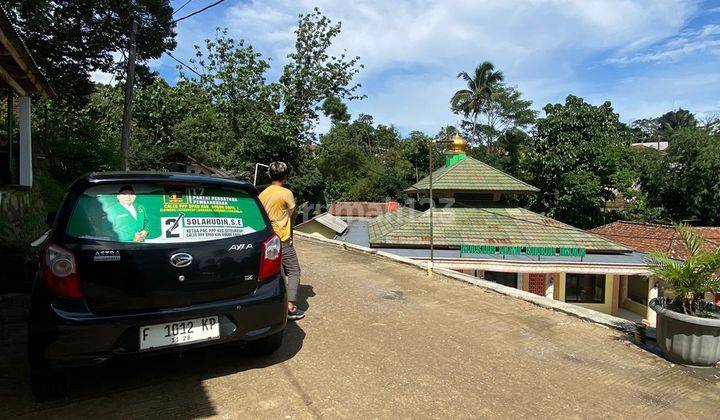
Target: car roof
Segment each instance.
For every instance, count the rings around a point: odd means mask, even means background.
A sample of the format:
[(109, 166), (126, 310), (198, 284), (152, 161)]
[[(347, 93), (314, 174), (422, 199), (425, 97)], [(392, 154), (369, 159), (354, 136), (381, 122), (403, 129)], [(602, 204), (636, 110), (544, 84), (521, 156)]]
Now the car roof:
[(257, 190), (255, 186), (245, 181), (238, 180), (205, 175), (173, 172), (128, 171), (126, 172), (119, 171), (117, 172), (93, 172), (79, 178), (70, 186), (69, 190), (75, 192), (81, 192), (92, 186), (106, 184), (126, 183), (149, 182), (164, 182), (184, 184), (199, 184), (229, 187), (242, 189), (257, 195)]

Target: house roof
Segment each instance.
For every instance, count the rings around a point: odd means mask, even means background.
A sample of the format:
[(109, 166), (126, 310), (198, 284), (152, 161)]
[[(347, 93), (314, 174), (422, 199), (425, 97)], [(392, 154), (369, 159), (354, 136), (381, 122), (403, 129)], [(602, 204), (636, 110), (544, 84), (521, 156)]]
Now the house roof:
[[(565, 224), (522, 208), (494, 207), (452, 207), (434, 209), (433, 214), (433, 243), (439, 247), (458, 247), (462, 245), (544, 246), (560, 248), (569, 247), (581, 247), (590, 252), (624, 253), (632, 250), (605, 238)], [(372, 246), (393, 247), (422, 247), (429, 246), (430, 238), (430, 221), (429, 210), (421, 213), (410, 213), (396, 219), (386, 218), (373, 219), (369, 224), (369, 241)]]
[(368, 224), (368, 228), (370, 233), (370, 237), (375, 238), (379, 238), (383, 237), (391, 232), (396, 228), (419, 216), (422, 212), (407, 207), (403, 207), (396, 210), (377, 217)]
[(665, 141), (659, 141), (657, 142), (647, 142), (633, 143), (632, 142), (631, 147), (636, 148), (641, 148), (643, 147), (655, 149), (661, 151), (663, 151), (667, 149), (669, 145), (669, 142)]
[(348, 225), (345, 221), (327, 212), (325, 212), (311, 219), (296, 226), (297, 229), (304, 225), (313, 222), (317, 222), (339, 234), (342, 234), (347, 229)]
[(182, 151), (178, 150), (171, 150), (166, 153), (165, 157), (168, 159), (181, 159), (185, 161), (190, 162), (200, 167), (204, 170), (209, 174), (222, 177), (230, 177), (229, 173), (223, 170), (219, 169), (206, 165), (197, 159), (190, 155)]
[[(535, 187), (519, 180), (504, 172), (471, 157), (466, 157), (453, 165), (443, 167), (433, 172), (433, 190), (460, 191), (496, 191), (518, 193), (534, 193), (540, 191)], [(407, 189), (406, 192), (421, 192), (429, 190), (429, 176), (421, 180)]]
[(376, 217), (392, 211), (398, 208), (398, 203), (395, 201), (390, 201), (388, 202), (335, 202), (330, 205), (328, 212), (334, 216), (347, 217)]
[(27, 96), (35, 94), (41, 94), (47, 97), (55, 97), (55, 93), (47, 81), (45, 76), (39, 68), (22, 40), (19, 36), (4, 10), (0, 6), (0, 88), (11, 88), (18, 96)]
[[(641, 252), (656, 252), (667, 253), (670, 257), (681, 260), (687, 259), (688, 251), (673, 226), (627, 221), (617, 221), (591, 230), (592, 232)], [(691, 227), (697, 232), (711, 245), (720, 246), (720, 227)]]

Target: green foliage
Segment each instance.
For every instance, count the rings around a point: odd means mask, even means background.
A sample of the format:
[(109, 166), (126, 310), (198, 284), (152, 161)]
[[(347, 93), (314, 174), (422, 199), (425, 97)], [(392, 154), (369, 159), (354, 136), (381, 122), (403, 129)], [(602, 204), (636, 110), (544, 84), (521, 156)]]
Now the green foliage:
[(126, 51), (133, 20), (138, 22), (137, 46), (138, 74), (145, 74), (148, 70), (141, 64), (147, 60), (159, 58), (163, 52), (175, 48), (172, 9), (169, 0), (134, 0), (130, 2), (122, 0), (77, 0), (69, 1), (47, 0), (7, 0), (2, 3), (13, 22), (17, 22), (18, 30), (40, 68), (44, 71), (55, 90), (66, 101), (82, 105), (94, 87), (89, 77), (91, 72), (97, 70), (119, 73), (120, 63), (114, 63), (112, 52)]
[[(416, 176), (423, 176), (427, 174), (429, 137), (419, 132), (413, 132), (408, 139), (402, 139), (399, 133), (392, 127), (381, 125), (375, 126), (371, 116), (361, 114), (356, 120), (349, 124), (334, 125), (329, 132), (321, 137), (317, 153), (318, 168), (325, 181), (324, 198), (326, 202), (339, 201), (384, 201), (390, 198), (403, 200), (404, 196), (403, 190), (416, 181)], [(436, 159), (441, 160), (441, 154)]]
[(325, 115), (330, 118), (333, 124), (338, 124), (345, 123), (349, 122), (351, 117), (349, 113), (346, 105), (338, 98), (334, 96), (329, 96), (331, 97), (326, 98), (322, 105), (322, 110)]
[(355, 92), (362, 86), (351, 81), (363, 66), (359, 63), (359, 57), (348, 58), (344, 52), (338, 56), (329, 55), (329, 51), (333, 40), (341, 31), (341, 23), (334, 24), (316, 8), (312, 12), (299, 15), (298, 26), (295, 32), (296, 36), (295, 51), (288, 55), (288, 60), (279, 82), (283, 89), (284, 114), (289, 122), (291, 134), (305, 144), (313, 140), (313, 130), (318, 120), (317, 111), (320, 103), (330, 97), (349, 100), (363, 98)]
[(676, 131), (669, 137), (670, 145), (664, 154), (654, 151), (643, 151), (641, 163), (638, 173), (638, 181), (651, 207), (663, 208), (663, 216), (671, 220), (680, 221), (692, 221), (700, 224), (711, 225), (720, 224), (720, 155), (720, 137), (703, 128), (684, 128)]
[(720, 247), (708, 245), (701, 235), (694, 231), (686, 225), (676, 225), (676, 230), (688, 250), (688, 258), (683, 262), (672, 259), (669, 255), (660, 253), (652, 253), (648, 261), (652, 267), (652, 272), (655, 277), (671, 285), (681, 306), (685, 314), (696, 315), (703, 310), (700, 304), (706, 292), (717, 292), (720, 288)]
[[(528, 129), (535, 121), (537, 117), (537, 111), (531, 109), (532, 101), (521, 99), (521, 93), (513, 87), (500, 84), (494, 89), (488, 101), (481, 105), (479, 114), (480, 120), (477, 127), (484, 144), (492, 146), (498, 141), (509, 131), (523, 131)], [(465, 131), (472, 127), (472, 122), (463, 121), (462, 126)]]
[(590, 228), (603, 223), (603, 202), (615, 199), (616, 192), (625, 190), (631, 185), (632, 175), (627, 165), (629, 152), (630, 132), (624, 124), (620, 123), (609, 102), (597, 107), (586, 103), (580, 98), (571, 95), (567, 97), (565, 104), (547, 105), (544, 109), (547, 116), (537, 121), (537, 133), (530, 145), (525, 166), (530, 182), (541, 190), (534, 204), (535, 209), (561, 221), (583, 228)]
[(660, 116), (657, 120), (659, 127), (659, 134), (666, 139), (671, 140), (672, 135), (680, 130), (687, 128), (697, 128), (698, 123), (693, 114), (686, 110), (680, 108), (676, 111), (670, 111)]
[(500, 71), (496, 71), (492, 63), (486, 61), (477, 66), (472, 76), (466, 72), (459, 73), (457, 77), (463, 79), (467, 84), (467, 88), (456, 91), (450, 101), (451, 108), (454, 112), (462, 114), (467, 118), (471, 118), (471, 141), (479, 143), (480, 139), (477, 132), (477, 120), (478, 116), (492, 99), (493, 93), (499, 88), (503, 78), (503, 73)]
[(529, 146), (533, 139), (527, 133), (519, 129), (511, 129), (506, 131), (496, 140), (490, 144), (473, 147), (468, 151), (470, 155), (494, 167), (502, 170), (516, 177), (524, 179), (529, 175), (524, 173), (523, 163)]
[(635, 132), (636, 142), (641, 142), (646, 143), (651, 142), (670, 141), (673, 134), (678, 131), (685, 128), (694, 128), (698, 127), (698, 122), (694, 115), (688, 111), (681, 108), (675, 111), (670, 111), (657, 118), (642, 119), (633, 122), (632, 127)]
[(289, 187), (294, 193), (298, 201), (302, 203), (306, 202), (316, 204), (324, 204), (325, 181), (322, 174), (317, 167), (317, 162), (313, 159), (307, 158), (300, 163), (298, 171), (293, 174), (289, 182)]
[(206, 40), (204, 48), (195, 45), (196, 57), (189, 61), (201, 75), (197, 77), (181, 71), (181, 78), (189, 85), (195, 84), (197, 89), (203, 93), (223, 121), (222, 125), (230, 130), (224, 135), (219, 147), (222, 158), (221, 167), (237, 173), (251, 173), (256, 162), (268, 163), (275, 160), (283, 160), (292, 167), (297, 165), (300, 148), (299, 140), (290, 134), (284, 115), (278, 112), (281, 102), (281, 87), (276, 83), (267, 83), (265, 76), (270, 67), (268, 62), (250, 45), (241, 40), (237, 41), (227, 35), (227, 31), (218, 29), (215, 40)]
[(42, 147), (46, 148), (46, 154), (52, 164), (53, 173), (68, 182), (77, 177), (92, 171), (106, 171), (118, 169), (120, 161), (119, 144), (122, 112), (117, 112), (119, 104), (112, 101), (121, 101), (122, 95), (113, 99), (112, 88), (107, 87), (99, 90), (90, 97), (87, 106), (79, 108), (61, 100), (51, 100), (40, 102), (36, 108), (36, 115), (45, 114), (46, 118), (36, 118), (36, 133), (41, 133), (45, 141)]

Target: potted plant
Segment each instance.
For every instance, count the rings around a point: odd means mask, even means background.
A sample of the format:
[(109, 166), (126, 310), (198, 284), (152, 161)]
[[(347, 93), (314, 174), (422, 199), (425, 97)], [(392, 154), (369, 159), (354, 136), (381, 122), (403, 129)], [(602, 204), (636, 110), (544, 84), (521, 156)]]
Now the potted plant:
[(668, 360), (681, 364), (697, 366), (714, 366), (720, 359), (720, 314), (714, 302), (705, 300), (705, 294), (717, 292), (720, 288), (720, 246), (709, 244), (696, 232), (685, 225), (677, 225), (676, 230), (688, 250), (688, 257), (684, 262), (676, 260), (665, 254), (651, 253), (649, 259), (653, 276), (662, 281), (673, 289), (675, 295), (671, 298), (651, 299), (650, 306), (657, 314), (657, 341)]

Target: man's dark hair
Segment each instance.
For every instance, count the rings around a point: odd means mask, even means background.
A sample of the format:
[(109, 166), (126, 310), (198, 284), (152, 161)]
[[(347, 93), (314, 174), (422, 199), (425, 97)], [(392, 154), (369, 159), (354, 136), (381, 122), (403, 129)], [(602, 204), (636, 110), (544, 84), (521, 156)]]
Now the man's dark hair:
[(268, 168), (268, 175), (271, 181), (280, 181), (285, 180), (288, 176), (288, 170), (287, 165), (283, 162), (276, 161), (271, 163)]
[(118, 194), (122, 194), (124, 192), (128, 192), (133, 194), (135, 193), (134, 188), (130, 185), (124, 185), (119, 189)]

